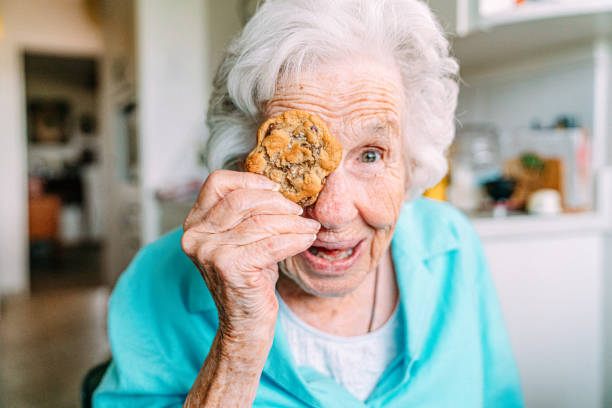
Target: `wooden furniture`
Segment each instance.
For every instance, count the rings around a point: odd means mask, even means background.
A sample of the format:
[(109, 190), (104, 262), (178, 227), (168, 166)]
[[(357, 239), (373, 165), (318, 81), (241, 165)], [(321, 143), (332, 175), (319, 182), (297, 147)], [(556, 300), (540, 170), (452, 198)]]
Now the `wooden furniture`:
[(58, 239), (59, 235), (59, 221), (61, 206), (61, 198), (57, 195), (43, 195), (39, 197), (29, 199), (29, 206), (28, 210), (29, 220), (29, 238), (30, 242), (40, 240), (49, 240), (54, 241)]

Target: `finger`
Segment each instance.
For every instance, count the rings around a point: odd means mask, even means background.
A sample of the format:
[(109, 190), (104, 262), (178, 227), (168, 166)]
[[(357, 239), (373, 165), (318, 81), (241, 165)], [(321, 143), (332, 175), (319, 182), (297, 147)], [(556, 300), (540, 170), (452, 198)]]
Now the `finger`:
[(243, 221), (234, 228), (224, 233), (220, 234), (216, 240), (217, 245), (227, 245), (238, 246), (247, 245), (275, 235), (288, 234), (313, 234), (318, 232), (320, 228), (320, 223), (315, 220), (302, 217), (295, 215), (259, 215), (250, 217)]
[(236, 251), (241, 251), (240, 247), (248, 245), (275, 236), (291, 234), (316, 234), (320, 228), (320, 223), (314, 220), (305, 218), (295, 215), (259, 215), (247, 219), (231, 230), (221, 233), (205, 233), (197, 232), (195, 228), (185, 231), (181, 240), (182, 249), (187, 255), (203, 264), (215, 258), (214, 253), (234, 253), (228, 258), (220, 261), (226, 266), (226, 262), (234, 263), (241, 257), (236, 255)]
[(287, 258), (298, 254), (309, 248), (316, 239), (316, 234), (283, 234), (273, 236), (241, 247), (240, 255), (237, 262), (241, 263), (240, 269), (247, 271), (257, 271), (261, 269), (277, 263)]
[(274, 191), (278, 191), (280, 187), (279, 185), (266, 177), (261, 175), (247, 172), (239, 172), (227, 170), (216, 170), (209, 175), (200, 190), (194, 206), (194, 215), (201, 218), (207, 212), (220, 200), (227, 194), (234, 190), (243, 189), (256, 189)]
[(220, 232), (227, 231), (235, 227), (247, 218), (257, 215), (285, 214), (298, 215), (303, 212), (302, 208), (298, 205), (287, 199), (277, 192), (266, 191), (262, 190), (236, 190), (229, 193), (208, 212), (202, 221), (202, 232)]

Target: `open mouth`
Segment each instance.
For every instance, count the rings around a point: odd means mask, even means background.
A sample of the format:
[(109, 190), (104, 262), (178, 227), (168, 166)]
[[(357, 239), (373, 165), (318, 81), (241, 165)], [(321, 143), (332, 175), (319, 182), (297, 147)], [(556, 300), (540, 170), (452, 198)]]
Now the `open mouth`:
[(364, 244), (366, 240), (363, 239), (358, 241), (331, 242), (327, 242), (316, 240), (312, 246), (302, 253), (303, 258), (307, 261), (310, 266), (312, 271), (324, 275), (335, 275), (342, 274), (356, 263), (364, 251)]
[(311, 246), (307, 251), (316, 256), (327, 260), (334, 261), (345, 259), (351, 256), (354, 252), (355, 248), (343, 249), (329, 249), (321, 247)]

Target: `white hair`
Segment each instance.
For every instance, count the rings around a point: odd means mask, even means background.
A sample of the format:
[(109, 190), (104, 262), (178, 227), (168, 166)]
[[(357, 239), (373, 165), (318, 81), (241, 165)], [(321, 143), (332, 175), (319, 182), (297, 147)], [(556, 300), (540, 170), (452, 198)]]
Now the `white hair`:
[(449, 54), (449, 45), (440, 26), (425, 3), (418, 0), (266, 0), (244, 28), (241, 34), (232, 41), (214, 79), (207, 120), (210, 133), (205, 152), (206, 163), (210, 171), (221, 168), (234, 168), (255, 145), (258, 125), (264, 120), (263, 111), (265, 101), (273, 97), (279, 81), (290, 81), (306, 69), (325, 65), (325, 61), (341, 56), (360, 55), (391, 57), (400, 71), (406, 102), (403, 117), (404, 156), (407, 170), (410, 195), (415, 196), (439, 181), (447, 171), (446, 151), (454, 136), (454, 119), (458, 90), (457, 82), (458, 64)]

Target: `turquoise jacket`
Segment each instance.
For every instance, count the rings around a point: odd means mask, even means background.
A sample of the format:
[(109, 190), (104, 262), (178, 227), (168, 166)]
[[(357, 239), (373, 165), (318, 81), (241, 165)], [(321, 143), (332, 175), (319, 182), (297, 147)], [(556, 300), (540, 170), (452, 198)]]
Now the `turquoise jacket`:
[[(387, 369), (371, 395), (365, 402), (359, 401), (331, 379), (309, 368), (295, 366), (281, 326), (277, 325), (273, 345), (262, 374), (254, 407), (523, 407), (517, 370), (494, 288), (477, 235), (465, 217), (448, 205), (422, 198), (404, 205), (391, 245), (400, 293), (401, 332), (398, 338), (400, 353)], [(120, 279), (111, 297), (109, 309), (109, 335), (113, 360), (94, 396), (94, 407), (181, 407), (205, 359), (217, 329), (218, 319), (214, 303), (198, 271), (181, 249), (180, 242), (182, 231), (176, 230), (142, 249)]]

